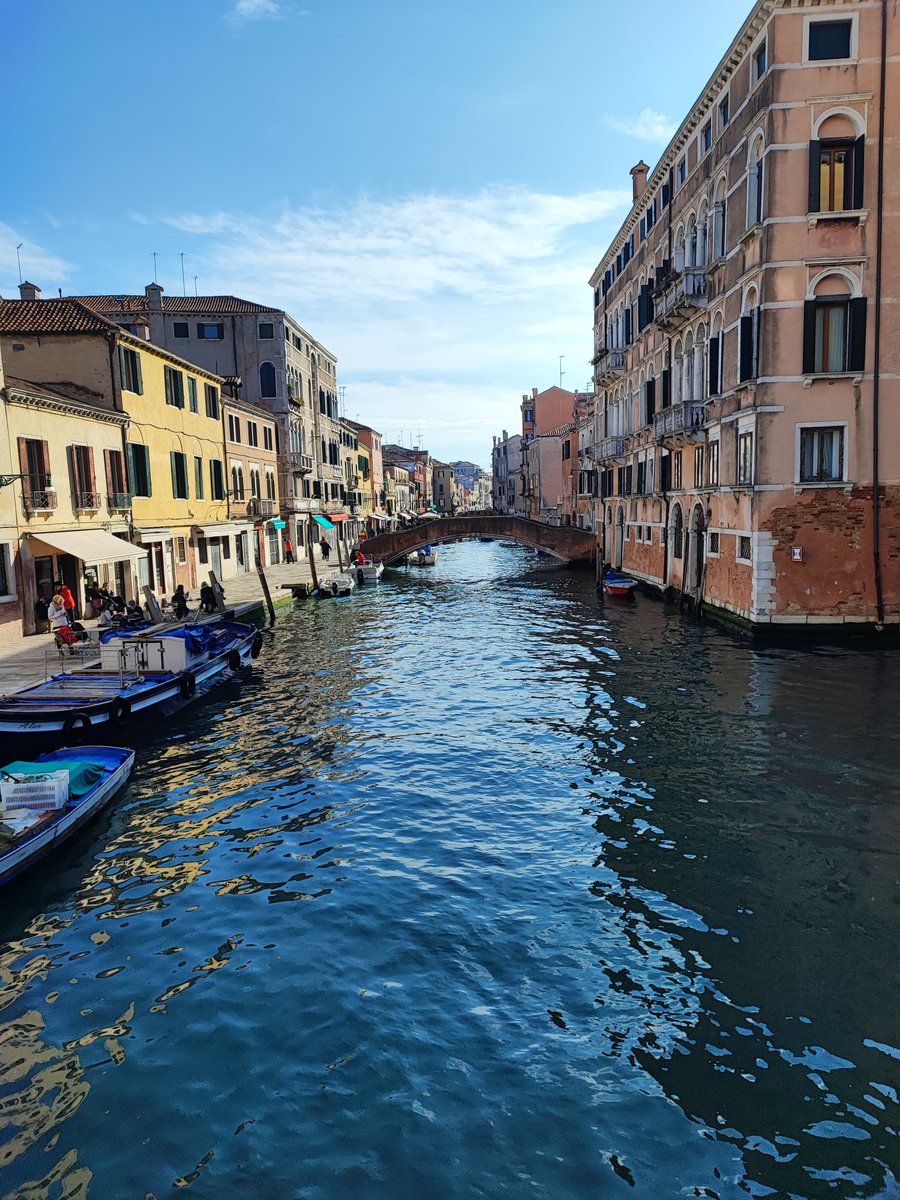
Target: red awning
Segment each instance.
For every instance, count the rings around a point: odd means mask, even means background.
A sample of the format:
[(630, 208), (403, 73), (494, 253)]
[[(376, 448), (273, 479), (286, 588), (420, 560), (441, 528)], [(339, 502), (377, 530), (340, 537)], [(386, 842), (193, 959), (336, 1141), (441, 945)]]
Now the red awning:
[(346, 521), (349, 519), (349, 515), (342, 513), (327, 513), (327, 518), (334, 523), (338, 523)]

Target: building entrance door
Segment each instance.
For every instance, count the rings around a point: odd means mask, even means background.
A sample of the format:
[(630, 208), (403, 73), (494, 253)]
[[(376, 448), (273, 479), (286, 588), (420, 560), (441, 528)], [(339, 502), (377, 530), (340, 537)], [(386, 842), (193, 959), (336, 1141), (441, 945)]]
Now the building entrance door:
[(218, 580), (222, 580), (222, 556), (220, 539), (212, 537), (209, 541), (209, 546), (210, 566), (215, 573)]

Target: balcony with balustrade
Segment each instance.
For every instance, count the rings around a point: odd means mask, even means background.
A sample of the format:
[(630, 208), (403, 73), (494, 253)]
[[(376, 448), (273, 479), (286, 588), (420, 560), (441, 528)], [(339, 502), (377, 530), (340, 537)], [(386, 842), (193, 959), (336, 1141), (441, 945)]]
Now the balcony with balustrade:
[(248, 517), (257, 519), (262, 518), (269, 518), (276, 515), (276, 504), (275, 500), (256, 497), (252, 497), (248, 499), (246, 506), (246, 513)]
[(22, 476), (22, 499), (23, 509), (26, 517), (38, 512), (51, 512), (56, 510), (58, 506), (58, 499), (56, 490), (47, 475), (38, 474)]
[(290, 472), (296, 474), (309, 474), (313, 471), (314, 463), (312, 456), (295, 451), (286, 451), (285, 456)]
[(73, 507), (77, 510), (83, 512), (89, 512), (98, 511), (101, 507), (102, 501), (102, 497), (100, 493), (79, 490), (72, 493), (72, 497)]
[(107, 506), (110, 511), (130, 511), (132, 508), (133, 494), (126, 492), (114, 492), (107, 495)]
[(626, 454), (626, 437), (623, 435), (611, 435), (600, 440), (597, 447), (598, 451), (597, 457), (599, 461), (620, 459)]
[(667, 439), (676, 438), (682, 440), (704, 441), (706, 437), (704, 429), (706, 418), (706, 408), (704, 404), (688, 401), (671, 406), (656, 413), (653, 420), (654, 437), (658, 439)]
[(624, 375), (625, 367), (625, 353), (624, 349), (600, 347), (591, 362), (594, 368), (593, 378), (595, 383), (600, 384), (611, 382)]
[(708, 291), (707, 267), (691, 267), (669, 275), (658, 284), (653, 293), (653, 318), (659, 327), (670, 332), (679, 328), (698, 312), (706, 308)]

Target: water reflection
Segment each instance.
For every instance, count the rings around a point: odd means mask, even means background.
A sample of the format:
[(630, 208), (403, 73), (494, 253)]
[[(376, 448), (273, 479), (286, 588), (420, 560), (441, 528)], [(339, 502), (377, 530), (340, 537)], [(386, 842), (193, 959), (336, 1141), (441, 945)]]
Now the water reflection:
[(408, 572), (345, 603), (308, 604), (286, 619), (254, 674), (142, 747), (132, 791), (43, 877), (13, 892), (0, 918), (0, 1145), (4, 1197), (236, 1195), (249, 1177), (257, 1194), (347, 1197), (784, 1195), (845, 1198), (896, 1194), (898, 1046), (893, 938), (896, 922), (896, 731), (884, 720), (897, 686), (891, 655), (754, 651), (717, 631), (684, 623), (652, 602), (599, 607), (588, 578), (520, 569), (539, 560), (494, 544), (444, 548), (433, 571)]

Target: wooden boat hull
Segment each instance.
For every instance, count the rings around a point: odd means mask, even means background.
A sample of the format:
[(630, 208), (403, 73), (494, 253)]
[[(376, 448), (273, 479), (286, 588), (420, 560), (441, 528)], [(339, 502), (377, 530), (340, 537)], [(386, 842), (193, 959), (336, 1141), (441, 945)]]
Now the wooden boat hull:
[(43, 683), (22, 690), (0, 700), (0, 744), (10, 746), (90, 742), (102, 733), (123, 728), (151, 714), (167, 715), (206, 692), (222, 677), (229, 676), (250, 663), (259, 653), (261, 637), (256, 627), (233, 622), (225, 624), (235, 636), (222, 646), (221, 651), (190, 663), (185, 670), (173, 672), (147, 670), (138, 679), (122, 680), (119, 674), (90, 669), (78, 674), (62, 672)]
[(613, 581), (604, 581), (604, 590), (608, 595), (621, 597), (633, 595), (634, 590), (637, 586), (637, 581), (628, 579)]
[[(127, 782), (134, 764), (135, 754), (132, 749), (92, 745), (90, 749), (91, 759), (102, 758), (109, 760), (109, 770), (94, 788), (76, 802), (70, 802), (55, 819), (43, 826), (32, 836), (26, 837), (5, 851), (0, 851), (0, 887), (8, 884), (75, 835), (82, 826), (102, 809)], [(77, 757), (77, 751), (67, 750), (41, 755), (36, 761), (47, 762), (48, 770), (52, 770), (53, 760)]]

